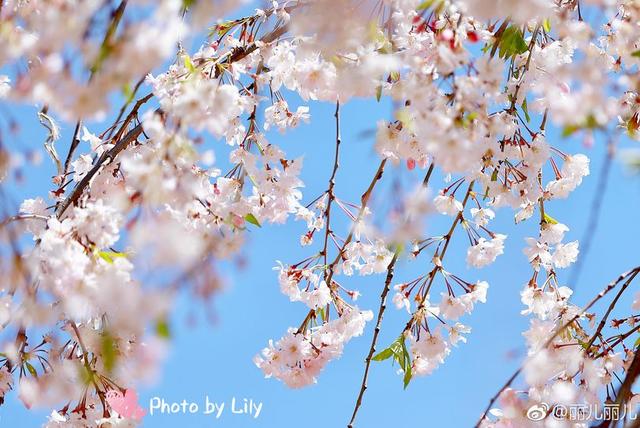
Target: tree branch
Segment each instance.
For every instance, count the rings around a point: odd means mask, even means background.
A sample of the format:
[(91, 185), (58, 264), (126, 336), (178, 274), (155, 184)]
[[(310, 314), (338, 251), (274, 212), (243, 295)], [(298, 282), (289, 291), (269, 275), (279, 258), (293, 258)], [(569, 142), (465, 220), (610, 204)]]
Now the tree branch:
[[(555, 332), (545, 343), (542, 349), (546, 349), (553, 341), (559, 335), (592, 307), (596, 303), (612, 290), (621, 282), (633, 274), (634, 278), (640, 271), (640, 266), (638, 266), (629, 271), (620, 274), (615, 280), (611, 282), (586, 305), (581, 311), (555, 331)], [(524, 368), (524, 363), (522, 363), (518, 369), (514, 372), (498, 392), (490, 399), (489, 403), (482, 414), (474, 427), (474, 428), (478, 428), (487, 415), (489, 411), (502, 392), (508, 388), (518, 376)]]
[(387, 295), (390, 289), (390, 285), (394, 275), (394, 269), (399, 253), (397, 249), (393, 257), (388, 266), (386, 280), (380, 298), (380, 306), (378, 311), (376, 324), (368, 354), (365, 361), (365, 368), (360, 389), (351, 419), (347, 427), (352, 428), (354, 424), (357, 414), (361, 406), (363, 396), (367, 388), (368, 377), (371, 361), (374, 355), (383, 317), (386, 307), (386, 301)]

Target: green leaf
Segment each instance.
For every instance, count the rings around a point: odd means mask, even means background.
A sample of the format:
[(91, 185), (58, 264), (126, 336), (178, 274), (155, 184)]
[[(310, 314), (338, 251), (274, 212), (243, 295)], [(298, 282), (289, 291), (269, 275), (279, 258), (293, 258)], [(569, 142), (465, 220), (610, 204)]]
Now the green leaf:
[(168, 323), (165, 319), (159, 319), (156, 323), (156, 328), (155, 326), (156, 334), (157, 336), (164, 339), (168, 339), (172, 336), (171, 335)]
[(521, 106), (525, 116), (527, 122), (530, 122), (530, 116), (528, 112), (527, 98), (526, 100), (526, 97), (523, 101)]
[(190, 73), (194, 73), (196, 70), (196, 68), (191, 59), (189, 55), (185, 54), (186, 55), (183, 55), (184, 64), (187, 69)]
[(443, 0), (426, 0), (422, 2), (416, 7), (416, 11), (420, 12), (424, 12), (425, 11), (433, 6), (435, 6), (435, 14), (439, 14), (442, 10), (445, 5)]
[(122, 93), (125, 99), (125, 104), (129, 105), (133, 99), (135, 95), (131, 88), (130, 84), (126, 83), (122, 88)]
[(580, 124), (568, 125), (564, 127), (562, 133), (562, 137), (567, 137), (571, 135), (577, 131), (583, 129), (595, 129), (601, 126), (593, 115), (589, 115), (584, 123)]
[(403, 380), (404, 388), (406, 389), (412, 377), (411, 362), (411, 358), (405, 344), (405, 339), (404, 335), (401, 335), (388, 347), (373, 357), (373, 361), (383, 361), (393, 357), (393, 360), (399, 364), (404, 373)]
[(97, 73), (100, 69), (102, 65), (107, 58), (110, 54), (112, 50), (111, 46), (107, 43), (103, 43), (100, 48), (98, 54), (97, 58), (95, 60), (93, 66), (89, 69), (93, 73)]
[(115, 365), (116, 357), (117, 357), (115, 340), (109, 332), (105, 332), (101, 338), (101, 353), (105, 370), (109, 373), (111, 373)]
[(413, 124), (412, 118), (407, 110), (408, 109), (403, 108), (396, 111), (395, 114), (397, 120), (403, 124), (401, 125), (405, 128), (412, 129), (412, 122)]
[(634, 52), (630, 55), (632, 56), (635, 57), (640, 57), (640, 50), (638, 50)]
[(382, 85), (379, 85), (376, 89), (376, 100), (379, 102), (381, 100), (382, 92)]
[(596, 128), (600, 126), (596, 119), (594, 115), (590, 114), (587, 118), (584, 128), (591, 129), (592, 129)]
[(635, 116), (632, 117), (632, 118), (627, 121), (626, 125), (627, 133), (632, 136), (635, 135), (635, 134), (638, 129), (638, 125), (639, 125), (635, 118)]
[(580, 346), (584, 349), (587, 350), (587, 347), (588, 343), (580, 340), (578, 339), (576, 339), (579, 345)]
[(557, 220), (546, 213), (544, 215), (544, 221), (545, 223), (554, 224), (558, 224), (559, 222)]
[(434, 4), (435, 0), (426, 0), (419, 4), (417, 8), (416, 9), (417, 11), (421, 11), (425, 10), (429, 8)]
[(86, 386), (90, 385), (94, 379), (94, 372), (90, 369), (88, 365), (83, 364), (79, 364), (77, 365), (78, 371), (78, 375), (79, 377)]
[(234, 25), (234, 21), (227, 21), (229, 22), (224, 22), (218, 24), (212, 28), (212, 32), (209, 34), (212, 35), (215, 31), (221, 37), (225, 35)]
[(37, 377), (37, 372), (33, 365), (27, 361), (25, 361), (24, 364), (29, 372), (32, 376)]
[(565, 126), (562, 131), (562, 137), (565, 138), (571, 135), (580, 129), (580, 127), (575, 125), (567, 125), (569, 126)]
[(549, 33), (551, 30), (551, 23), (549, 18), (545, 18), (547, 19), (544, 19), (542, 25), (545, 32)]
[(405, 390), (408, 386), (412, 378), (411, 365), (409, 365), (407, 370), (404, 373), (403, 382), (404, 388)]
[(505, 29), (499, 40), (499, 54), (500, 58), (510, 58), (528, 51), (528, 46), (524, 39), (522, 31), (517, 27), (512, 25)]
[(126, 253), (110, 251), (100, 251), (99, 253), (98, 251), (98, 256), (110, 264), (113, 264), (115, 258), (126, 258)]
[(388, 348), (375, 355), (372, 359), (375, 361), (383, 361), (393, 356), (394, 352), (390, 349), (392, 348)]
[(261, 227), (261, 225), (254, 215), (252, 213), (248, 213), (244, 218), (246, 221), (257, 226), (257, 227)]
[(472, 123), (478, 116), (478, 112), (470, 112), (465, 115), (460, 119), (461, 118), (456, 119), (456, 124), (464, 128), (468, 128)]
[(410, 355), (406, 347), (404, 339), (402, 342), (402, 346), (403, 354), (404, 366), (402, 366), (404, 373), (403, 381), (405, 390), (408, 386), (412, 377), (412, 372)]
[(483, 200), (486, 200), (488, 198), (490, 190), (491, 189), (487, 186), (485, 191), (483, 195)]
[(378, 361), (382, 361), (387, 359), (392, 356), (396, 356), (401, 354), (402, 347), (401, 342), (401, 337), (397, 338), (390, 346), (373, 357), (373, 360)]

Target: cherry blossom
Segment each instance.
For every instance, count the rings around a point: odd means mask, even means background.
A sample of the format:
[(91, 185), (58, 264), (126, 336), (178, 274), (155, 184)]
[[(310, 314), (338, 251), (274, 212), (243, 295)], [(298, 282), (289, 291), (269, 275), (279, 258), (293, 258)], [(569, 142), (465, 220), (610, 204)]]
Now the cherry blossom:
[[(6, 1), (0, 7), (0, 97), (2, 104), (30, 107), (46, 135), (42, 143), (51, 173), (38, 194), (24, 194), (12, 202), (5, 190), (19, 185), (34, 158), (19, 153), (18, 125), (9, 120), (0, 145), (0, 192), (7, 203), (0, 219), (0, 404), (12, 392), (28, 407), (53, 410), (44, 426), (138, 426), (140, 417), (120, 413), (114, 397), (133, 400), (137, 385), (159, 373), (170, 339), (168, 324), (177, 295), (184, 290), (198, 303), (213, 300), (225, 284), (219, 268), (251, 247), (250, 235), (270, 226), (296, 229), (293, 237), (283, 234), (282, 241), (296, 246), (296, 260), (282, 259), (261, 285), (279, 287), (287, 302), (305, 311), (279, 339), (256, 338), (267, 345), (253, 360), (262, 373), (296, 389), (319, 382), (329, 362), (341, 356), (351, 339), (369, 342), (361, 383), (349, 427), (356, 423), (373, 361), (397, 361), (405, 388), (414, 377), (429, 375), (471, 341), (476, 303), (491, 305), (484, 273), (508, 250), (531, 266), (508, 283), (521, 285), (521, 315), (528, 318), (522, 341), (528, 348), (520, 368), (490, 402), (476, 426), (495, 427), (532, 426), (526, 411), (543, 403), (605, 405), (613, 392), (618, 406), (638, 401), (631, 387), (639, 374), (634, 334), (640, 325), (638, 314), (611, 315), (640, 270), (626, 271), (583, 307), (578, 305), (565, 269), (579, 264), (590, 246), (571, 239), (574, 219), (554, 219), (555, 206), (567, 203), (590, 174), (589, 150), (606, 138), (611, 157), (621, 138), (640, 139), (639, 8), (635, 1), (534, 1), (300, 0), (274, 1), (241, 17), (237, 9), (247, 1)], [(319, 116), (321, 102), (335, 108), (329, 159), (306, 158), (304, 140), (292, 147), (283, 139)], [(370, 131), (362, 145), (353, 145), (340, 109), (355, 99), (391, 107), (382, 117), (370, 117), (365, 126)], [(326, 186), (306, 188), (303, 179), (309, 163), (326, 166)], [(392, 304), (406, 320), (400, 325), (383, 325), (389, 292)], [(359, 309), (353, 302), (376, 289), (377, 307)], [(343, 160), (344, 144), (363, 166), (355, 172)], [(396, 331), (392, 344), (380, 344), (381, 328)], [(341, 182), (365, 182), (355, 198)], [(608, 309), (595, 306), (615, 294)], [(525, 243), (512, 237), (527, 229)], [(356, 274), (369, 285), (354, 286)], [(511, 387), (517, 379), (525, 384), (519, 391)]]

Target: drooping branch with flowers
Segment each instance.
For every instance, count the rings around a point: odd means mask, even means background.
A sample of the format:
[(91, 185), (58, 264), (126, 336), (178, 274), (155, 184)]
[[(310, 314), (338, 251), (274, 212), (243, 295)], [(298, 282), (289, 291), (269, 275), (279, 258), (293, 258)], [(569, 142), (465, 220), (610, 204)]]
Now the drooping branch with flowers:
[[(561, 285), (557, 273), (578, 261), (580, 243), (564, 241), (568, 228), (545, 209), (552, 200), (566, 200), (591, 172), (586, 154), (569, 152), (566, 137), (580, 135), (592, 145), (600, 134), (612, 148), (622, 139), (637, 139), (640, 125), (640, 4), (636, 1), (304, 0), (274, 1), (244, 17), (229, 19), (241, 5), (227, 0), (84, 0), (0, 1), (0, 95), (5, 103), (38, 105), (34, 112), (48, 135), (42, 146), (56, 171), (42, 195), (25, 195), (15, 206), (8, 188), (16, 172), (11, 135), (0, 140), (1, 213), (0, 226), (0, 398), (16, 392), (25, 405), (54, 408), (46, 427), (137, 424), (142, 414), (122, 406), (141, 380), (160, 365), (175, 294), (185, 290), (196, 300), (214, 299), (221, 282), (217, 265), (242, 251), (247, 230), (301, 220), (307, 231), (289, 239), (301, 247), (299, 259), (278, 263), (273, 281), (294, 305), (304, 305), (306, 315), (255, 355), (255, 365), (268, 376), (296, 389), (321, 381), (322, 370), (358, 336), (371, 335), (349, 427), (355, 426), (375, 362), (390, 360), (399, 365), (405, 387), (436, 370), (451, 352), (462, 352), (474, 318), (470, 315), (477, 304), (490, 302), (488, 281), (447, 270), (453, 240), (468, 240), (465, 262), (477, 270), (491, 265), (504, 251), (509, 232), (490, 225), (497, 215), (537, 225), (537, 233), (521, 246), (532, 268), (522, 276), (522, 315), (531, 316), (529, 329), (523, 333), (529, 351), (521, 366), (479, 413), (478, 427), (533, 427), (552, 415), (528, 412), (539, 403), (633, 406), (638, 399), (632, 387), (640, 372), (638, 341), (640, 298), (628, 309), (619, 307), (621, 296), (635, 285), (639, 267), (626, 271), (583, 307), (571, 300), (573, 284)], [(341, 167), (342, 107), (355, 98), (394, 104), (393, 116), (374, 118), (376, 162), (358, 201), (342, 198), (336, 185)], [(302, 158), (289, 158), (267, 130), (285, 133), (311, 120), (310, 101), (334, 105), (335, 136), (325, 192), (315, 195), (303, 193)], [(381, 295), (377, 308), (360, 308), (349, 277), (372, 275)], [(373, 203), (375, 195), (398, 169), (412, 172), (386, 208)], [(382, 325), (388, 301), (407, 313), (404, 325)], [(425, 224), (438, 215), (449, 217), (448, 226), (436, 235), (426, 234)], [(419, 265), (421, 274), (407, 279), (398, 261)], [(379, 343), (381, 328), (398, 331), (393, 343)], [(74, 130), (71, 142), (60, 139), (60, 122)], [(603, 313), (589, 312), (596, 303), (613, 295)], [(529, 389), (518, 392), (510, 386), (520, 375)], [(194, 40), (205, 40), (194, 53), (184, 46)], [(560, 138), (547, 138), (549, 128), (559, 130)], [(160, 279), (144, 273), (170, 272)], [(613, 319), (613, 309), (627, 314)]]

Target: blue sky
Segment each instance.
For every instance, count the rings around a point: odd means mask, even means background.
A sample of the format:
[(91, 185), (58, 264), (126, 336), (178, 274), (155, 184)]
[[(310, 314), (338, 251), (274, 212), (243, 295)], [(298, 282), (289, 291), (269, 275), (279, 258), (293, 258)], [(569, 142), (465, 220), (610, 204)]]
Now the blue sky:
[[(181, 296), (172, 320), (172, 347), (158, 383), (140, 388), (142, 406), (148, 408), (150, 398), (159, 397), (169, 402), (193, 401), (201, 407), (199, 413), (146, 416), (144, 427), (295, 427), (318, 428), (346, 426), (356, 398), (374, 323), (368, 324), (364, 336), (348, 342), (343, 357), (328, 364), (317, 384), (301, 390), (291, 390), (275, 379), (265, 379), (251, 360), (270, 340), (279, 338), (290, 326), (298, 326), (307, 312), (303, 305), (289, 302), (280, 292), (273, 267), (277, 259), (287, 263), (299, 261), (315, 250), (298, 246), (298, 238), (305, 224), (290, 221), (287, 225), (252, 228), (243, 256), (248, 262), (241, 270), (235, 262), (224, 263), (221, 270), (229, 286), (213, 302), (215, 321), (206, 320), (202, 305)], [(367, 393), (358, 418), (357, 427), (412, 427), (430, 421), (432, 426), (471, 427), (490, 399), (522, 360), (525, 345), (521, 334), (529, 323), (521, 314), (520, 291), (532, 273), (522, 250), (525, 236), (537, 236), (536, 219), (514, 226), (512, 210), (501, 209), (493, 225), (495, 231), (509, 235), (504, 253), (495, 264), (482, 270), (469, 269), (465, 262), (466, 238), (458, 232), (445, 262), (446, 269), (468, 280), (486, 279), (490, 284), (487, 302), (461, 321), (473, 329), (466, 343), (453, 350), (445, 364), (429, 377), (413, 379), (409, 387), (403, 391), (401, 378), (388, 361), (372, 365)], [(636, 244), (640, 238), (640, 230), (636, 225), (640, 204), (640, 182), (615, 161), (592, 250), (586, 259), (574, 303), (584, 304), (617, 274), (637, 264)], [(336, 188), (337, 196), (357, 203), (379, 161), (373, 150), (372, 132), (378, 119), (390, 117), (390, 104), (356, 100), (343, 105), (343, 150)], [(311, 201), (325, 189), (332, 165), (334, 136), (333, 105), (311, 103), (312, 122), (285, 136), (270, 134), (273, 142), (281, 145), (290, 156), (304, 155), (305, 201)], [(585, 152), (592, 158), (591, 174), (569, 199), (548, 204), (547, 212), (571, 228), (567, 240), (581, 239), (585, 231), (607, 141), (597, 135), (594, 149), (583, 148), (579, 137), (563, 140), (554, 128), (549, 129), (548, 140), (566, 153)], [(5, 105), (2, 115), (8, 112), (24, 124), (19, 143), (5, 133), (3, 142), (14, 151), (40, 147), (45, 134), (37, 124), (34, 108)], [(42, 166), (28, 168), (28, 181), (22, 186), (10, 186), (15, 201), (47, 193), (53, 169), (46, 156)], [(27, 412), (12, 393), (0, 410), (0, 426), (37, 427), (48, 412)], [(342, 278), (345, 286), (360, 290), (359, 307), (376, 310), (384, 276)], [(386, 345), (393, 341), (405, 324), (408, 315), (389, 304), (378, 344)], [(400, 167), (385, 175), (385, 184), (375, 191), (374, 204), (383, 204), (391, 197), (390, 184), (394, 178), (418, 180), (423, 171), (408, 172)], [(412, 279), (428, 268), (428, 258), (412, 262), (400, 260), (394, 283)], [(246, 398), (262, 403), (261, 415), (256, 419), (229, 411), (233, 397), (239, 402)], [(213, 401), (227, 403), (220, 420), (201, 412), (206, 395)], [(438, 215), (429, 219), (426, 234), (442, 235), (451, 221)], [(210, 140), (219, 160), (226, 156), (227, 148)], [(69, 142), (73, 124), (64, 124), (62, 143)], [(568, 279), (568, 268), (559, 278)]]

